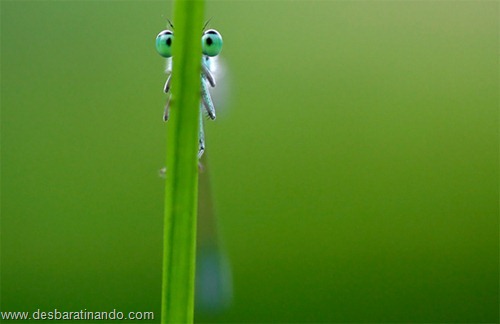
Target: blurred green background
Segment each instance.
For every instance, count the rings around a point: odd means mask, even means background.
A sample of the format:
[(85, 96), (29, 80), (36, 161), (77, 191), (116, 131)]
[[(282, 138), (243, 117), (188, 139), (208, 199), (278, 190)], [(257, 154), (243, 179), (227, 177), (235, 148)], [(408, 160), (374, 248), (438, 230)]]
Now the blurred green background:
[[(222, 312), (197, 313), (196, 322), (498, 322), (499, 284), (499, 136), (498, 129), (499, 77), (498, 44), (499, 30), (499, 2), (389, 1), (208, 1), (205, 15), (224, 37), (223, 60), (227, 69), (219, 84), (228, 94), (214, 97), (219, 119), (206, 122), (207, 151), (216, 213), (232, 272), (233, 292), (231, 307)], [(166, 126), (161, 119), (166, 96), (162, 93), (164, 60), (155, 52), (154, 39), (172, 17), (172, 2), (161, 1), (1, 1), (1, 311), (67, 310), (120, 311), (154, 311), (159, 320), (160, 304), (164, 181), (157, 174), (164, 163)]]

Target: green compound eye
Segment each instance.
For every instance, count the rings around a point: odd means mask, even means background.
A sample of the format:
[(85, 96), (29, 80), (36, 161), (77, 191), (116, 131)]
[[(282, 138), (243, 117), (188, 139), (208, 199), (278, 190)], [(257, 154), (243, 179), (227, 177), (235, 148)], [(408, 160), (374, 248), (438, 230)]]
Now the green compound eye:
[(165, 31), (160, 32), (157, 37), (156, 40), (156, 49), (158, 53), (162, 56), (166, 58), (168, 58), (172, 56), (172, 48), (173, 36), (174, 38), (172, 31), (168, 30), (163, 30)]
[(202, 37), (202, 51), (204, 55), (211, 56), (211, 57), (216, 56), (221, 52), (223, 43), (221, 35), (217, 31), (213, 29), (210, 29), (205, 32), (204, 33)]

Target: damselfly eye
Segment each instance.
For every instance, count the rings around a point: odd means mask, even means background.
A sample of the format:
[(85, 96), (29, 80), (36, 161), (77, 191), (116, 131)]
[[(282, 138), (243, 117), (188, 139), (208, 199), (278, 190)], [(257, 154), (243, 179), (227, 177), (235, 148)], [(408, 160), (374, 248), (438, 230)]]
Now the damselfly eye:
[(213, 29), (208, 29), (210, 30), (205, 31), (202, 37), (202, 51), (204, 55), (211, 56), (211, 57), (216, 56), (221, 52), (223, 43), (220, 33)]
[(173, 32), (169, 30), (165, 30), (161, 32), (157, 35), (156, 42), (156, 49), (159, 54), (164, 57), (168, 58), (172, 56), (172, 52)]

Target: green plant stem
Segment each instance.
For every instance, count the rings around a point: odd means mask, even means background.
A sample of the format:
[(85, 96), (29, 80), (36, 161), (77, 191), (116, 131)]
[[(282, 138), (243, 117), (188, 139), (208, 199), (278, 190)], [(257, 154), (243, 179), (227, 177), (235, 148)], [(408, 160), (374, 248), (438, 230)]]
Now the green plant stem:
[(200, 97), (201, 43), (200, 38), (202, 30), (203, 8), (205, 2), (197, 0), (176, 0), (174, 4), (174, 13), (175, 39), (173, 49), (173, 60), (171, 89), (172, 93), (171, 110), (167, 130), (167, 160), (165, 202), (164, 241), (161, 323), (192, 323), (194, 315), (194, 284), (195, 272), (198, 164), (197, 154), (198, 150), (199, 113)]

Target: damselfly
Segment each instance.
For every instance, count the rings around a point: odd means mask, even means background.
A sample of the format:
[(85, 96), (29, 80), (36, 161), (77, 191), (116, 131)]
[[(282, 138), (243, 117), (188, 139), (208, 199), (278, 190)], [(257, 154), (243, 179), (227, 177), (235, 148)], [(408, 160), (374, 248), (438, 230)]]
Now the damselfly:
[[(199, 179), (200, 196), (198, 200), (198, 206), (199, 216), (198, 220), (197, 241), (196, 300), (196, 309), (201, 312), (216, 313), (224, 310), (230, 304), (232, 295), (230, 266), (226, 255), (221, 245), (217, 229), (217, 223), (212, 200), (206, 155), (201, 159), (205, 148), (203, 118), (204, 110), (212, 121), (216, 118), (215, 109), (208, 87), (215, 87), (215, 58), (222, 50), (222, 38), (219, 32), (213, 29), (209, 29), (204, 32), (201, 39), (202, 43), (201, 82), (201, 92), (199, 126), (199, 145), (198, 158), (204, 167)], [(164, 30), (156, 37), (156, 48), (159, 54), (167, 59), (167, 65), (166, 70), (168, 77), (164, 87), (164, 92), (169, 93), (171, 76), (173, 32), (169, 30)], [(169, 107), (171, 98), (169, 94), (163, 116), (164, 121), (168, 121)], [(159, 173), (164, 176), (167, 168), (163, 168)]]
[[(200, 107), (199, 130), (199, 144), (198, 159), (203, 155), (205, 147), (203, 120), (203, 110), (205, 110), (210, 119), (214, 120), (216, 117), (215, 108), (207, 85), (215, 88), (216, 82), (212, 71), (215, 63), (213, 59), (221, 52), (223, 43), (222, 38), (219, 32), (213, 29), (208, 29), (203, 34), (201, 39), (202, 45), (201, 80), (201, 98)], [(172, 46), (174, 35), (172, 31), (167, 29), (159, 33), (156, 39), (156, 48), (159, 54), (167, 59), (167, 66), (166, 70), (168, 77), (164, 87), (164, 92), (168, 93), (170, 89), (172, 50)], [(168, 121), (170, 98), (169, 96), (166, 103), (163, 117), (164, 121)]]

